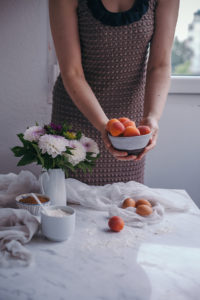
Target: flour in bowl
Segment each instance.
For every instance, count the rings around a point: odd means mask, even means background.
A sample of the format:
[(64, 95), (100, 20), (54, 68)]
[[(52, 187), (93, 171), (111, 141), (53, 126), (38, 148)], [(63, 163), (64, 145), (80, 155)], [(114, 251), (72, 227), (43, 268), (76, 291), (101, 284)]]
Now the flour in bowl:
[(63, 217), (67, 215), (71, 215), (71, 213), (64, 211), (60, 209), (51, 209), (50, 211), (49, 209), (47, 214), (48, 216), (59, 217)]

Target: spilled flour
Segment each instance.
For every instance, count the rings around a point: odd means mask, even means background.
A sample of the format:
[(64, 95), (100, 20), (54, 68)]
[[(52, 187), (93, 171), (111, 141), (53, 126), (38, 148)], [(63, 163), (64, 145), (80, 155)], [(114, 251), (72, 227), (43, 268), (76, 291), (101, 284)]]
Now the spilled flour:
[(149, 226), (145, 226), (144, 228), (136, 228), (125, 226), (123, 230), (119, 233), (111, 232), (109, 229), (101, 232), (99, 230), (97, 227), (89, 228), (85, 228), (84, 231), (87, 236), (84, 240), (81, 246), (82, 250), (93, 251), (94, 248), (104, 249), (108, 249), (118, 254), (125, 248), (131, 248), (136, 249), (142, 243), (146, 240), (153, 235), (160, 235), (167, 234), (173, 231), (173, 226), (166, 220), (161, 224), (163, 225), (153, 227)]
[(86, 240), (86, 246), (87, 248), (96, 247), (113, 249), (117, 248), (132, 247), (136, 246), (141, 241), (145, 240), (146, 235), (145, 231), (140, 229), (134, 230), (132, 228), (126, 227), (128, 228), (124, 228), (122, 232), (118, 233), (108, 231), (108, 235), (106, 237), (105, 235), (99, 236), (97, 229), (86, 229), (87, 232), (90, 237)]

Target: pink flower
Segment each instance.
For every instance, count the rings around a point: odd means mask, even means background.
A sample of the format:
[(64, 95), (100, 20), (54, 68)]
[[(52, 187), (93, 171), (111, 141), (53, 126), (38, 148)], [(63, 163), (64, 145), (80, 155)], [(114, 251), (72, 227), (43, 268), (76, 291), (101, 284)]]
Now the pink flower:
[(80, 142), (84, 147), (86, 151), (86, 152), (90, 152), (94, 153), (91, 155), (94, 157), (98, 156), (96, 155), (99, 154), (99, 149), (97, 144), (93, 139), (83, 136), (82, 136), (80, 140)]
[(45, 129), (40, 126), (31, 126), (33, 127), (29, 127), (24, 133), (24, 139), (30, 141), (30, 142), (34, 141), (38, 141), (40, 137), (40, 136), (45, 134)]

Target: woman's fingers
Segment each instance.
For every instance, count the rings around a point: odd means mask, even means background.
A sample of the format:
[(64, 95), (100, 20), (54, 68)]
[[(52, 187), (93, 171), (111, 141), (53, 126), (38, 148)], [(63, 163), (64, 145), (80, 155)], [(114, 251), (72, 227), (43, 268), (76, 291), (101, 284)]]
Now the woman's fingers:
[(102, 135), (102, 140), (103, 138), (104, 143), (108, 149), (109, 148), (112, 146), (112, 145), (108, 137), (106, 132), (105, 131)]
[(115, 150), (112, 146), (108, 149), (109, 151), (117, 160), (126, 161), (133, 160), (137, 158), (137, 156), (132, 155), (128, 155), (128, 153), (124, 151), (119, 151)]
[(133, 160), (137, 158), (137, 156), (133, 155), (128, 155), (128, 153), (124, 151), (119, 151), (115, 149), (111, 146), (109, 149), (108, 147), (108, 151), (118, 160), (125, 160), (123, 161)]
[(145, 148), (138, 156), (136, 160), (140, 160), (145, 156), (147, 152), (154, 148), (156, 145), (157, 140), (158, 136), (159, 127), (158, 125), (158, 121), (156, 119), (149, 117), (147, 117), (142, 120), (140, 124), (142, 125), (146, 125), (150, 127), (152, 132), (152, 136), (148, 144)]
[(125, 157), (129, 154), (125, 151), (121, 151), (117, 150), (110, 144), (111, 145), (107, 148), (108, 150), (113, 156), (118, 157)]
[(119, 151), (115, 149), (114, 149), (111, 145), (108, 149), (111, 154), (117, 157), (119, 156), (120, 158), (120, 156), (123, 157), (128, 155), (128, 153), (124, 151)]
[(136, 161), (139, 160), (140, 160), (145, 156), (147, 152), (154, 148), (156, 145), (157, 138), (157, 134), (155, 135), (150, 139), (149, 143), (141, 153), (137, 156)]
[(125, 161), (136, 160), (137, 158), (137, 156), (133, 155), (129, 155), (125, 157), (117, 157), (118, 160)]
[(127, 155), (129, 154), (125, 151), (120, 151), (115, 149), (112, 145), (107, 135), (107, 131), (106, 131), (102, 133), (102, 138), (107, 149), (117, 160), (126, 161), (132, 160), (136, 159), (137, 156), (131, 155)]

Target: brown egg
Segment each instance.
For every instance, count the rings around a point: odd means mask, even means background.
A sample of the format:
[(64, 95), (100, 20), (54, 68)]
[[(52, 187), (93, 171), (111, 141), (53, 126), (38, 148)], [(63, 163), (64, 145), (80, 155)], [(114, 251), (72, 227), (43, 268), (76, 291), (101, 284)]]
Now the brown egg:
[(139, 205), (138, 207), (137, 205), (136, 212), (136, 213), (142, 216), (147, 216), (151, 214), (153, 212), (152, 207), (151, 207), (147, 205)]
[(122, 205), (122, 209), (123, 207), (124, 209), (128, 207), (135, 207), (136, 205), (136, 201), (134, 199), (130, 198), (126, 198), (123, 203)]
[(139, 199), (141, 200), (137, 200), (136, 203), (136, 207), (138, 207), (140, 205), (147, 205), (151, 207), (152, 206), (150, 202), (148, 200), (144, 199)]

